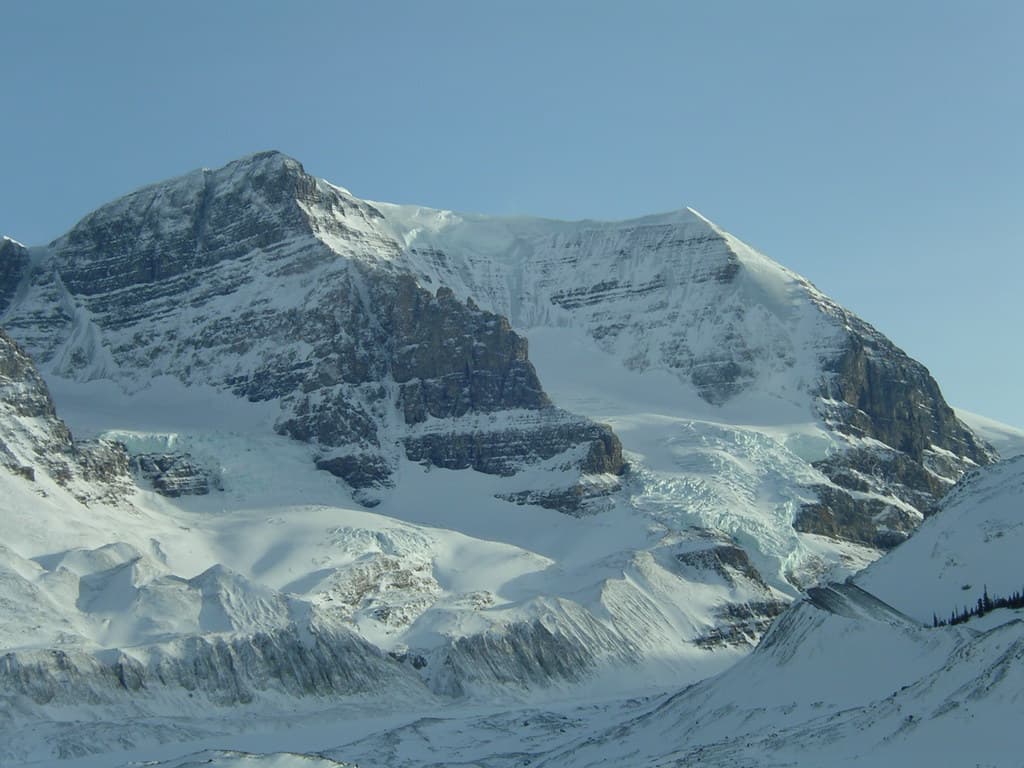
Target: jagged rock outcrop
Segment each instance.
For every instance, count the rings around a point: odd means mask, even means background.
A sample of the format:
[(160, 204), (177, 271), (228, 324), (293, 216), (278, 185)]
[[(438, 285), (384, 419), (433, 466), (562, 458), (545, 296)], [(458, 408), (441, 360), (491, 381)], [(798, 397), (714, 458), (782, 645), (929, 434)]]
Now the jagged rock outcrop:
[(7, 309), (14, 297), (22, 278), (30, 265), (30, 255), (27, 249), (21, 244), (5, 236), (0, 239), (0, 316)]
[(922, 462), (927, 452), (940, 448), (976, 464), (989, 463), (994, 455), (992, 449), (986, 445), (959, 420), (944, 399), (938, 385), (924, 366), (914, 360), (871, 326), (845, 311), (841, 311), (841, 317), (848, 330), (843, 352), (826, 363), (821, 395), (825, 399), (822, 409), (826, 418), (837, 430), (853, 436), (874, 438), (915, 461)]
[(476, 418), (472, 430), (417, 432), (405, 440), (405, 450), (410, 459), (449, 469), (472, 468), (483, 473), (507, 476), (513, 475), (523, 462), (536, 463), (555, 457), (583, 443), (586, 450), (584, 457), (575, 461), (583, 472), (589, 474), (621, 474), (624, 469), (621, 444), (610, 428), (599, 424), (580, 424), (578, 418), (556, 408), (548, 408), (535, 413), (515, 414), (520, 417), (510, 424), (491, 427)]
[(921, 516), (904, 508), (897, 507), (881, 498), (853, 494), (835, 486), (822, 485), (813, 487), (818, 497), (817, 501), (803, 505), (792, 522), (796, 530), (851, 541), (880, 549), (890, 549), (905, 540), (921, 522)]
[[(371, 488), (385, 488), (391, 485), (392, 468), (388, 461), (377, 454), (349, 454), (316, 459), (315, 463), (317, 468), (328, 472), (342, 479), (356, 490)], [(370, 497), (362, 497), (363, 503), (369, 506), (375, 506), (375, 500)]]
[[(880, 445), (854, 448), (814, 463), (835, 485), (814, 486), (818, 501), (803, 505), (793, 521), (797, 530), (845, 539), (888, 550), (905, 540), (920, 524), (922, 517), (932, 513), (937, 503), (973, 462), (936, 446), (920, 453), (916, 459), (910, 454)], [(986, 463), (992, 458), (978, 445), (978, 463)]]
[[(0, 330), (0, 396), (4, 405), (16, 416), (57, 421), (56, 411), (47, 387), (31, 359), (4, 331)], [(69, 430), (65, 426), (54, 423), (53, 439), (57, 447), (69, 447), (71, 443)]]
[(800, 530), (843, 538), (888, 550), (905, 539), (949, 489), (969, 468), (994, 461), (997, 453), (956, 418), (927, 369), (905, 353), (867, 323), (838, 308), (831, 309), (843, 319), (847, 334), (843, 353), (825, 362), (818, 409), (828, 426), (858, 442), (854, 447), (814, 464), (835, 484), (817, 488), (818, 502), (802, 506), (793, 524)]
[(130, 467), (130, 459), (124, 446), (116, 441), (102, 439), (74, 441), (74, 459), (83, 481), (95, 487), (108, 489), (106, 494), (108, 498), (117, 498), (129, 492), (131, 484)]
[(735, 585), (737, 575), (744, 577), (766, 589), (767, 587), (761, 575), (754, 566), (746, 552), (741, 548), (732, 544), (721, 544), (707, 548), (694, 550), (677, 554), (676, 558), (680, 563), (714, 572), (720, 576), (731, 586)]
[(536, 410), (551, 405), (527, 357), (527, 341), (512, 331), (507, 319), (478, 309), (474, 303), (460, 303), (449, 288), (440, 287), (435, 296), (418, 287), (411, 276), (403, 276), (398, 281), (388, 330), (394, 347), (390, 373), (399, 385), (399, 404), (407, 425), (418, 424), (430, 418), (460, 417), (469, 412), (488, 412), (511, 408)]
[[(215, 171), (204, 169), (167, 184), (158, 184), (139, 190), (88, 215), (54, 245), (59, 256), (61, 277), (72, 295), (107, 297), (99, 307), (120, 301), (108, 295), (131, 286), (147, 286), (145, 296), (177, 294), (188, 277), (223, 262), (252, 256), (252, 252), (278, 246), (309, 225), (302, 206), (325, 202), (322, 187), (293, 160), (275, 152), (263, 152)], [(353, 203), (342, 211), (344, 215), (374, 216), (371, 206)]]
[(83, 501), (93, 498), (118, 498), (128, 492), (131, 482), (128, 472), (128, 457), (122, 445), (108, 441), (74, 441), (69, 429), (58, 417), (48, 389), (31, 358), (0, 328), (0, 465), (29, 480), (35, 480), (37, 471), (41, 469), (62, 485), (67, 486)]
[(141, 454), (131, 457), (130, 462), (131, 469), (144, 479), (150, 482), (156, 491), (168, 497), (175, 497), (183, 495), (205, 495), (220, 488), (219, 476), (215, 469), (205, 466), (197, 461), (189, 454), (161, 453), (157, 454)]
[(717, 625), (693, 641), (697, 646), (708, 649), (715, 649), (731, 647), (754, 647), (770, 628), (777, 617), (783, 613), (788, 606), (787, 602), (780, 600), (768, 600), (729, 604), (716, 613)]

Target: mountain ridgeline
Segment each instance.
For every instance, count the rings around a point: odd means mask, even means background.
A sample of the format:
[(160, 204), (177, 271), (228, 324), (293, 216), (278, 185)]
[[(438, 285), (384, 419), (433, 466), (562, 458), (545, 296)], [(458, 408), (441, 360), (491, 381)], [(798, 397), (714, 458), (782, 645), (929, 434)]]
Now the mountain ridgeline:
[[(620, 445), (611, 430), (552, 407), (528, 358), (526, 341), (510, 328), (508, 321), (440, 288), (429, 292), (398, 266), (401, 249), (379, 229), (383, 218), (375, 208), (305, 174), (298, 163), (277, 153), (264, 153), (211, 172), (206, 170), (144, 189), (90, 214), (35, 262), (16, 256), (5, 263), (3, 297), (19, 290), (19, 300), (7, 308), (3, 322), (43, 365), (59, 375), (82, 379), (112, 378), (130, 389), (145, 386), (152, 377), (170, 374), (188, 384), (211, 384), (252, 401), (275, 400), (282, 405), (276, 430), (319, 447), (317, 465), (345, 479), (369, 506), (377, 502), (375, 492), (388, 487), (400, 456), (452, 469), (468, 468), (505, 475), (562, 455), (582, 473), (624, 473)], [(569, 500), (565, 511), (578, 511), (586, 498), (571, 478), (544, 498)]]
[[(826, 581), (841, 582), (925, 526), (894, 554), (941, 552), (945, 529), (924, 518), (940, 506), (968, 516), (960, 476), (1000, 478), (995, 451), (956, 418), (927, 369), (816, 288), (690, 209), (619, 222), (499, 218), (361, 200), (277, 152), (263, 152), (138, 190), (96, 210), (47, 247), (0, 240), (0, 506), (6, 530), (0, 554), (0, 761), (81, 755), (155, 742), (193, 741), (241, 728), (233, 713), (278, 719), (282, 702), (311, 711), (340, 705), (394, 712), (430, 711), (447, 702), (493, 702), (549, 689), (630, 696), (636, 689), (688, 685), (727, 668), (772, 634), (746, 668), (773, 670), (783, 637), (788, 665), (808, 627), (825, 623), (831, 639), (810, 649), (810, 656), (857, 645), (833, 613), (878, 609), (854, 587), (831, 588), (832, 609), (799, 600), (800, 593)], [(1005, 595), (1016, 586), (970, 572), (947, 579), (921, 623), (972, 583)], [(708, 683), (679, 698), (680, 722), (695, 723), (706, 699), (727, 716), (736, 707)], [(1002, 512), (984, 531), (985, 552), (1016, 557)], [(921, 586), (901, 570), (876, 594), (912, 613), (890, 590)], [(766, 709), (755, 717), (766, 735), (777, 727)], [(742, 668), (724, 679), (750, 689)]]
[[(866, 324), (790, 273), (690, 210), (618, 223), (499, 219), (366, 202), (309, 174), (292, 158), (270, 151), (139, 190), (90, 214), (64, 236), (34, 254), (6, 239), (0, 257), (2, 324), (49, 372), (75, 379), (111, 378), (130, 391), (161, 375), (229, 390), (249, 400), (280, 402), (277, 431), (318, 446), (317, 465), (347, 480), (365, 503), (375, 504), (402, 459), (511, 476), (526, 466), (575, 464), (577, 475), (624, 473), (620, 442), (610, 429), (552, 406), (528, 357), (524, 331), (543, 326), (576, 325), (630, 370), (670, 370), (709, 404), (723, 406), (753, 392), (807, 405), (839, 439), (842, 450), (811, 458), (824, 477), (794, 516), (796, 529), (886, 548), (903, 538), (968, 466), (987, 463), (995, 454), (956, 419), (927, 370)], [(577, 514), (594, 501), (559, 469), (561, 479), (539, 493), (526, 487), (517, 495)]]

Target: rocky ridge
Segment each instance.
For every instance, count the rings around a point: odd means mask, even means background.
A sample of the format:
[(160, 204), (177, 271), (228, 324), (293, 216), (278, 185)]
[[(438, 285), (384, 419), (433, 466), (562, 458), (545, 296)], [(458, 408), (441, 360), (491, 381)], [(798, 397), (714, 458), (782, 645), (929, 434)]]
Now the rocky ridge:
[(97, 497), (115, 500), (124, 496), (132, 486), (128, 471), (128, 457), (122, 445), (109, 441), (75, 441), (66, 425), (58, 418), (50, 393), (31, 359), (4, 331), (0, 329), (0, 465), (30, 481), (34, 481), (40, 469), (74, 493), (83, 502)]
[(188, 453), (143, 453), (131, 457), (130, 466), (133, 472), (150, 483), (157, 492), (170, 497), (185, 495), (204, 495), (221, 488), (216, 471), (198, 462)]
[[(319, 466), (345, 479), (367, 504), (375, 504), (402, 457), (508, 475), (517, 467), (583, 447), (583, 456), (601, 454), (579, 471), (624, 472), (615, 437), (610, 430), (552, 408), (528, 359), (526, 341), (512, 330), (507, 320), (458, 298), (443, 286), (429, 292), (396, 265), (402, 249), (380, 229), (381, 214), (372, 206), (327, 183), (308, 176), (297, 162), (273, 151), (140, 190), (89, 215), (35, 261), (12, 257), (5, 265), (2, 296), (18, 293), (21, 299), (7, 309), (2, 322), (54, 374), (82, 379), (111, 378), (130, 389), (144, 385), (152, 376), (171, 375), (187, 383), (223, 387), (250, 401), (280, 401), (279, 431), (320, 448)], [(533, 413), (536, 425), (521, 420), (512, 434), (498, 424), (463, 435), (410, 434), (419, 425), (476, 414), (498, 414), (510, 410)], [(551, 479), (569, 491), (576, 484), (564, 475)], [(457, 455), (446, 455), (457, 438)]]

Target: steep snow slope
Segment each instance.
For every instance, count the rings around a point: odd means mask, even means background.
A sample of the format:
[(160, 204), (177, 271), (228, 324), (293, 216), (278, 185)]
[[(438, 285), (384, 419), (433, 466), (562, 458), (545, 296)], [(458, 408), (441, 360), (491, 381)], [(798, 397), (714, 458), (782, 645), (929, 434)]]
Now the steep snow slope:
[(376, 203), (405, 247), (406, 258), (423, 276), (504, 315), (518, 328), (570, 325), (584, 328), (603, 348), (634, 370), (670, 369), (691, 383), (704, 400), (717, 404), (742, 391), (755, 387), (776, 397), (803, 402), (803, 392), (818, 383), (821, 356), (839, 354), (842, 340), (840, 329), (813, 304), (826, 301), (806, 281), (743, 245), (691, 209), (622, 222), (556, 222), (533, 219), (499, 219)]
[(946, 619), (952, 611), (974, 606), (986, 588), (991, 597), (1005, 597), (1024, 587), (1024, 563), (1021, 559), (1024, 534), (1024, 457), (1016, 457), (968, 475), (943, 501), (941, 515), (925, 521), (915, 536), (899, 548), (899, 556), (881, 560), (856, 577), (857, 583), (921, 622), (931, 622), (934, 614)]
[(709, 416), (712, 421), (746, 425), (789, 421), (819, 424), (831, 435), (828, 452), (807, 454), (831, 480), (816, 488), (819, 501), (795, 515), (798, 528), (888, 547), (905, 535), (966, 466), (989, 461), (991, 454), (953, 415), (927, 371), (874, 329), (821, 294), (808, 281), (777, 264), (690, 209), (621, 222), (554, 222), (536, 219), (499, 219), (413, 207), (375, 203), (404, 250), (404, 258), (423, 283), (444, 285), (509, 318), (532, 338), (537, 328), (579, 328), (596, 347), (630, 370), (670, 373), (682, 383), (682, 402), (668, 413), (695, 417), (708, 410), (693, 406), (694, 394), (704, 403), (725, 407)]

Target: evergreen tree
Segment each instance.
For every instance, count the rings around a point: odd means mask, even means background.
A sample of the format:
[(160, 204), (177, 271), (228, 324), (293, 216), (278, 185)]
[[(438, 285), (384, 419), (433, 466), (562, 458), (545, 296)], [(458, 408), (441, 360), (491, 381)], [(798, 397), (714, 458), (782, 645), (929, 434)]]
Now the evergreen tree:
[(981, 617), (998, 608), (1010, 608), (1015, 609), (1024, 608), (1024, 590), (1017, 590), (1005, 597), (991, 597), (988, 592), (986, 583), (983, 588), (983, 594), (977, 600), (973, 607), (964, 606), (962, 611), (953, 608), (948, 620), (940, 620), (934, 611), (932, 627), (951, 626), (967, 622), (974, 617)]

